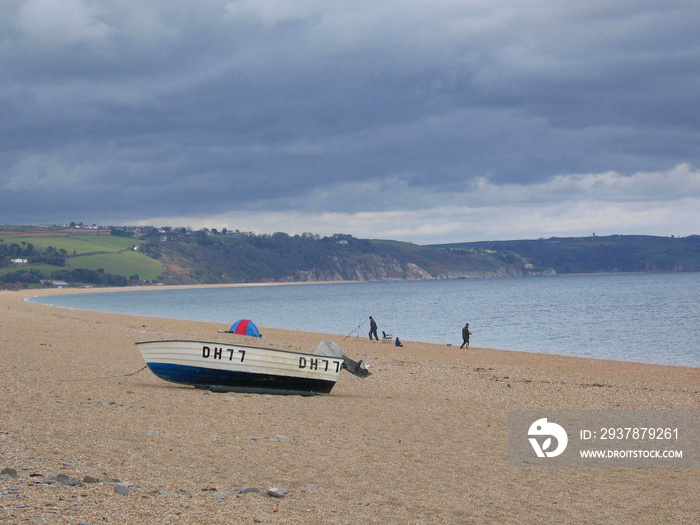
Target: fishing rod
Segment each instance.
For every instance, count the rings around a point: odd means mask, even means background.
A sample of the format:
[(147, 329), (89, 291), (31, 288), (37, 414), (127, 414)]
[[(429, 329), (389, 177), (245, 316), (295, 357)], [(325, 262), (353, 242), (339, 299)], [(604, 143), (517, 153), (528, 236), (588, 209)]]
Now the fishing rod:
[(354, 333), (357, 332), (358, 334), (357, 336), (359, 337), (359, 330), (364, 323), (366, 321), (363, 319), (359, 325), (346, 336), (345, 337), (343, 340), (343, 341), (349, 337)]

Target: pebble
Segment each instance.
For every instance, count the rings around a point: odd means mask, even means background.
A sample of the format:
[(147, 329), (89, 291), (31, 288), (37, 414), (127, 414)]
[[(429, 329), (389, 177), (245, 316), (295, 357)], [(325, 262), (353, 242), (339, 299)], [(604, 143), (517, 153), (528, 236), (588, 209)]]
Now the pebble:
[(246, 488), (237, 488), (235, 489), (236, 493), (242, 494), (245, 493), (266, 493), (268, 492), (264, 489), (253, 487), (250, 487)]
[(120, 495), (127, 496), (129, 493), (129, 485), (125, 483), (119, 483), (115, 485), (114, 491), (115, 493)]
[(69, 486), (79, 486), (81, 482), (75, 477), (71, 476), (61, 473), (56, 476), (56, 480), (61, 484)]
[(3, 468), (1, 472), (0, 470), (0, 475), (5, 476), (6, 476), (17, 479), (17, 473), (16, 469), (10, 468)]
[(51, 474), (51, 475), (44, 476), (43, 478), (37, 481), (35, 481), (36, 484), (49, 485), (56, 485), (58, 484), (58, 480), (56, 475)]
[(103, 482), (110, 483), (119, 483), (120, 481), (119, 479), (108, 477), (110, 476), (104, 476), (102, 479)]

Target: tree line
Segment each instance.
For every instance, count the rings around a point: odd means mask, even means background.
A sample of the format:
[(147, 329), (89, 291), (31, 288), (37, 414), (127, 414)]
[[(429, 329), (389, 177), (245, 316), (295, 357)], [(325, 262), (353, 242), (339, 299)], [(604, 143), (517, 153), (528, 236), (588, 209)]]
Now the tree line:
[(137, 275), (128, 278), (124, 276), (107, 273), (102, 269), (94, 270), (79, 268), (71, 270), (66, 269), (53, 271), (49, 274), (44, 274), (41, 270), (28, 268), (6, 273), (0, 275), (0, 283), (8, 287), (15, 288), (23, 288), (29, 285), (38, 285), (42, 284), (53, 285), (52, 283), (56, 281), (63, 281), (67, 283), (100, 286), (112, 286), (119, 287), (126, 286), (131, 283), (137, 283), (139, 280)]
[(8, 244), (0, 240), (0, 267), (10, 267), (16, 264), (11, 261), (14, 259), (26, 259), (27, 264), (48, 264), (54, 266), (65, 266), (65, 261), (67, 254), (66, 249), (58, 249), (52, 246), (49, 246), (43, 250), (35, 248), (32, 244), (24, 241), (20, 243), (12, 243)]

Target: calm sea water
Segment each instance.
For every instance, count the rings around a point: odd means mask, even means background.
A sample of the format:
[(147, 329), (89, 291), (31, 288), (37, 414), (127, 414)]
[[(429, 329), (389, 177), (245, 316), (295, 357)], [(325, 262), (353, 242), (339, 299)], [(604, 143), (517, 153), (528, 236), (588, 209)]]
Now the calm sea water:
[(222, 323), (227, 326), (239, 319), (252, 319), (258, 326), (367, 337), (369, 314), (378, 322), (380, 334), (385, 331), (406, 341), (422, 341), (460, 346), (463, 323), (470, 322), (473, 346), (598, 358), (696, 367), (700, 366), (700, 273), (674, 273), (669, 274), (594, 275), (557, 277), (351, 283), (311, 284), (300, 286), (259, 286), (178, 290), (172, 289), (50, 296), (32, 299), (37, 302), (76, 309)]

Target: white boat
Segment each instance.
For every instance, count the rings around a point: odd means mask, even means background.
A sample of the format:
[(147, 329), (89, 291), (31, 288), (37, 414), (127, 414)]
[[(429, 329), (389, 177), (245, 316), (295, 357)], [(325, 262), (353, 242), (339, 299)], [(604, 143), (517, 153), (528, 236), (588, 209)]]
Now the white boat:
[(344, 369), (361, 378), (369, 376), (370, 372), (359, 363), (347, 358), (338, 344), (323, 340), (313, 354), (283, 350), (217, 342), (178, 340), (136, 342), (137, 346), (149, 369), (160, 378), (171, 382), (219, 391), (312, 395), (318, 393), (330, 393), (338, 378), (340, 372)]

